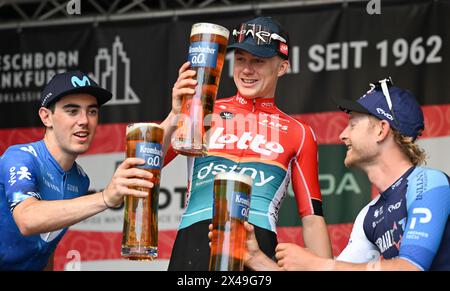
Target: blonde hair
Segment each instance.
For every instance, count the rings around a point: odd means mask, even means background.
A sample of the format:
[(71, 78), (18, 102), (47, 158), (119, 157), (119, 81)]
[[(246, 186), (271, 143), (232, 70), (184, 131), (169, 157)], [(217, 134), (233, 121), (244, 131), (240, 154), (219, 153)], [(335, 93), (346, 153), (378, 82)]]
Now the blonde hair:
[[(403, 135), (397, 130), (391, 127), (392, 132), (394, 140), (399, 146), (401, 150), (404, 154), (411, 162), (415, 166), (422, 165), (426, 165), (426, 154), (424, 150), (420, 146), (413, 141), (415, 141), (413, 137)], [(369, 114), (371, 126), (376, 126), (374, 125), (381, 120), (376, 117)]]
[(416, 166), (418, 165), (422, 165), (426, 164), (426, 156), (425, 152), (420, 146), (415, 143), (413, 138), (408, 136), (403, 135), (398, 131), (394, 129), (392, 129), (394, 140), (400, 147), (403, 153), (408, 157), (412, 164)]

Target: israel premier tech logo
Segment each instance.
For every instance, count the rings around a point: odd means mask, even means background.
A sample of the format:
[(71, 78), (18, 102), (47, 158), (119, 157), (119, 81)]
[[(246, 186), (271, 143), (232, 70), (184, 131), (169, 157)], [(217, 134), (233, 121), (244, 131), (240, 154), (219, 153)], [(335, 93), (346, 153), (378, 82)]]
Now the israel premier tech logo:
[(410, 228), (413, 229), (415, 228), (417, 220), (421, 224), (425, 224), (430, 222), (432, 218), (432, 214), (430, 210), (427, 208), (423, 208), (419, 207), (421, 208), (414, 208), (412, 212), (413, 214), (411, 221)]

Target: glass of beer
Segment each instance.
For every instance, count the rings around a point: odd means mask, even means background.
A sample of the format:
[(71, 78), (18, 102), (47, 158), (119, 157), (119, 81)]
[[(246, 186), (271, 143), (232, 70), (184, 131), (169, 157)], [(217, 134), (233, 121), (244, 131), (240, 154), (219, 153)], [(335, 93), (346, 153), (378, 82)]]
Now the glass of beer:
[(126, 129), (126, 157), (136, 157), (144, 159), (146, 163), (137, 167), (147, 170), (153, 174), (151, 181), (155, 186), (149, 189), (147, 188), (135, 187), (136, 190), (148, 192), (148, 197), (144, 198), (138, 198), (130, 196), (125, 196), (123, 234), (122, 239), (121, 256), (133, 260), (154, 260), (157, 256), (158, 234), (158, 216), (160, 173), (163, 161), (163, 153), (162, 146), (164, 131), (160, 125), (153, 123), (134, 123), (128, 125)]
[(251, 190), (253, 181), (251, 177), (233, 172), (220, 173), (215, 176), (214, 183), (214, 191), (213, 218), (212, 222), (213, 226), (211, 244), (211, 249), (209, 267), (209, 271), (242, 271), (244, 267), (244, 256), (246, 249), (246, 231), (244, 227), (244, 222), (248, 220), (250, 205)]
[(189, 156), (202, 156), (207, 154), (207, 143), (208, 137), (206, 136), (211, 125), (211, 116), (216, 98), (225, 57), (229, 34), (227, 29), (219, 25), (208, 23), (197, 23), (192, 26), (190, 38), (190, 45), (189, 49), (188, 60), (191, 64), (189, 69), (197, 71), (196, 77), (197, 83), (194, 96), (184, 96), (182, 102), (181, 115), (178, 120), (177, 130), (172, 141), (172, 147), (177, 153)]

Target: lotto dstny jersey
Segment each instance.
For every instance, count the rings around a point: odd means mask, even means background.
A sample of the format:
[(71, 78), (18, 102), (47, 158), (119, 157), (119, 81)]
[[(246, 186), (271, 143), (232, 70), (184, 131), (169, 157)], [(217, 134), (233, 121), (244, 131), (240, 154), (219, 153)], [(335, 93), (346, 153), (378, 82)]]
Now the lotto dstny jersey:
[(291, 179), (299, 211), (301, 217), (309, 215), (322, 215), (321, 195), (318, 180), (318, 164), (317, 143), (313, 130), (307, 125), (300, 122), (279, 110), (274, 103), (274, 98), (266, 98), (248, 99), (238, 95), (228, 98), (220, 99), (215, 102), (211, 126), (209, 133), (208, 155), (204, 157), (188, 158), (188, 193), (187, 206), (179, 227), (185, 228), (197, 222), (212, 218), (213, 190), (213, 181), (216, 174), (224, 172), (234, 172), (248, 175), (253, 178), (250, 209), (249, 222), (262, 228), (275, 232), (279, 209), (287, 190), (288, 185)]
[(450, 270), (450, 226), (449, 222), (450, 204), (450, 186), (449, 177), (441, 171), (420, 167), (411, 167), (399, 180), (369, 203), (358, 215), (351, 234), (349, 243), (340, 255), (337, 260), (358, 263), (367, 262), (381, 255), (385, 260), (398, 257), (407, 260), (422, 270)]
[(0, 159), (0, 266), (0, 270), (42, 270), (47, 264), (49, 258), (67, 229), (25, 237), (20, 232), (13, 218), (12, 213), (15, 207), (24, 200), (31, 197), (41, 200), (58, 200), (75, 198), (87, 193), (89, 185), (89, 179), (82, 169), (75, 163), (69, 171), (65, 172), (48, 151), (43, 140), (33, 143), (10, 146)]

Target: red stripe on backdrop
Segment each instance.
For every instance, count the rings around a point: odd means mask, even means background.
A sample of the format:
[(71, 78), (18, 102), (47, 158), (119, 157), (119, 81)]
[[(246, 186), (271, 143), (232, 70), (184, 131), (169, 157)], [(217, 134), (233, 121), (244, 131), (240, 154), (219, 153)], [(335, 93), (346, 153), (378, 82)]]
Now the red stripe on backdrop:
[[(319, 144), (340, 144), (339, 135), (341, 131), (345, 128), (348, 118), (346, 114), (341, 112), (322, 112), (324, 113), (302, 114), (294, 114), (293, 117), (310, 125), (314, 130), (318, 139)], [(98, 126), (95, 138), (89, 151), (85, 155), (116, 152), (122, 152), (125, 148), (125, 133), (126, 123), (117, 123), (115, 124), (102, 124)], [(443, 105), (423, 106), (426, 128), (422, 138), (426, 138), (446, 136), (450, 136), (450, 104)], [(38, 140), (43, 137), (44, 131), (44, 127), (38, 127), (34, 128), (24, 128), (0, 129), (0, 154), (4, 152), (6, 148), (14, 144), (26, 143)]]
[[(347, 114), (340, 112), (323, 112), (325, 113), (305, 114), (299, 114), (293, 115), (293, 117), (310, 125), (315, 132), (318, 139), (318, 144), (340, 144), (339, 135), (345, 127), (348, 119)], [(422, 106), (425, 120), (425, 130), (421, 138), (430, 138), (435, 137), (450, 136), (450, 104), (444, 105)]]
[[(70, 251), (74, 250), (79, 252), (81, 256), (81, 261), (110, 260), (121, 258), (120, 252), (121, 248), (122, 236), (122, 232), (106, 232), (84, 231), (71, 231), (69, 230), (59, 244), (55, 252), (54, 259), (54, 270), (64, 270), (64, 265), (72, 260), (66, 256)], [(158, 231), (158, 259), (170, 259), (171, 251), (176, 234), (176, 230)]]
[[(115, 124), (102, 124), (97, 127), (96, 134), (90, 149), (85, 155), (89, 155), (103, 153), (120, 152), (125, 150), (125, 129), (127, 124), (123, 123), (117, 123)], [(16, 144), (28, 143), (42, 139), (44, 135), (45, 131), (43, 127), (37, 127), (35, 128), (24, 128), (4, 129), (0, 130), (0, 153), (2, 153), (10, 146)]]
[[(103, 232), (81, 231), (71, 231), (69, 230), (61, 241), (55, 252), (54, 261), (54, 270), (63, 270), (65, 264), (71, 261), (72, 257), (67, 258), (67, 254), (74, 249), (81, 254), (81, 261), (107, 260), (120, 259), (120, 253), (122, 233), (118, 232)], [(336, 257), (346, 245), (352, 228), (352, 224), (337, 224), (327, 226), (333, 248), (333, 253)], [(167, 230), (158, 232), (158, 259), (170, 259), (171, 251), (176, 235), (176, 230)], [(295, 243), (303, 246), (302, 231), (302, 227), (278, 227), (277, 229), (279, 242), (286, 242)]]

